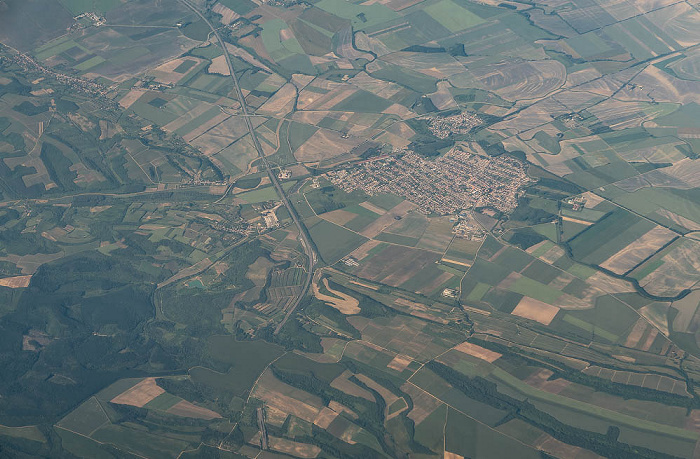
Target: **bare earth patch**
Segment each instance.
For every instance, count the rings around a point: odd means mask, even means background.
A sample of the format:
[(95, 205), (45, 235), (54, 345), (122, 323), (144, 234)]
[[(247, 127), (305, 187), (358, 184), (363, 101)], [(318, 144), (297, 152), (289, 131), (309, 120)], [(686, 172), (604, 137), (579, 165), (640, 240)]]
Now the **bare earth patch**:
[(622, 274), (632, 269), (648, 257), (657, 251), (675, 237), (675, 233), (661, 226), (657, 226), (646, 233), (633, 242), (604, 261), (600, 266), (618, 274)]
[(454, 349), (465, 354), (484, 360), (490, 363), (494, 362), (496, 360), (502, 356), (502, 354), (498, 353), (469, 342), (464, 342), (454, 347)]
[(537, 321), (545, 325), (549, 325), (559, 311), (557, 306), (550, 305), (541, 301), (526, 296), (521, 299), (516, 307), (511, 314), (521, 317)]
[(111, 403), (135, 406), (136, 407), (142, 407), (166, 391), (157, 385), (155, 378), (146, 378), (131, 388), (110, 400)]
[(316, 457), (320, 454), (321, 450), (318, 446), (293, 441), (278, 437), (269, 436), (269, 447), (276, 451), (297, 457), (307, 459), (312, 459)]
[(4, 278), (0, 279), (0, 286), (11, 288), (23, 288), (28, 287), (31, 279), (32, 275), (27, 275), (23, 276), (19, 276)]
[(293, 154), (299, 162), (314, 162), (329, 159), (350, 151), (365, 140), (358, 137), (348, 137), (344, 138), (340, 133), (324, 129), (319, 129), (300, 147)]
[(119, 100), (119, 105), (125, 109), (129, 108), (132, 104), (136, 102), (146, 91), (141, 89), (133, 89), (127, 93), (123, 98)]
[(326, 213), (322, 215), (324, 219), (340, 226), (343, 226), (352, 220), (357, 217), (357, 214), (341, 209), (337, 209)]
[(368, 255), (370, 251), (382, 243), (379, 241), (373, 240), (369, 240), (349, 254), (358, 261), (363, 260)]
[(338, 413), (334, 411), (327, 407), (323, 407), (316, 417), (313, 421), (313, 424), (323, 429), (327, 429), (332, 422), (338, 415)]
[(329, 287), (328, 281), (324, 277), (323, 281), (325, 288), (331, 293), (341, 298), (337, 298), (321, 293), (316, 282), (313, 285), (314, 296), (320, 300), (326, 302), (326, 304), (333, 307), (342, 313), (348, 315), (357, 314), (360, 312), (359, 301), (352, 296), (333, 290)]
[(387, 367), (395, 370), (401, 372), (407, 368), (409, 364), (414, 360), (406, 356), (399, 354), (397, 354), (391, 362), (387, 366)]

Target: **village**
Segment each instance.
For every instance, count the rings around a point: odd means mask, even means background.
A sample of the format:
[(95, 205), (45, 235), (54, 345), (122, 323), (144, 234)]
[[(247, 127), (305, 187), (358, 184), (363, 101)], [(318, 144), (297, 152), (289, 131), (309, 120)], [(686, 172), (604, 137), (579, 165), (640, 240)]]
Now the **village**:
[(457, 213), (462, 210), (489, 207), (505, 213), (513, 211), (517, 206), (521, 189), (533, 181), (527, 175), (524, 165), (516, 159), (508, 156), (490, 157), (472, 152), (463, 146), (457, 146), (436, 160), (429, 160), (409, 150), (400, 152), (394, 156), (381, 158), (336, 171), (329, 171), (326, 175), (335, 186), (347, 192), (361, 190), (370, 195), (385, 193), (397, 194), (417, 204), (421, 212), (426, 214), (447, 215)]

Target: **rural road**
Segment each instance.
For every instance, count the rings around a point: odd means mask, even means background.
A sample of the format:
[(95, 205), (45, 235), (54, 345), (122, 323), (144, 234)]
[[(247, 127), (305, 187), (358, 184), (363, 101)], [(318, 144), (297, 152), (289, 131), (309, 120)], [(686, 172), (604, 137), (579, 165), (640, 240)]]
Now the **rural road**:
[(235, 87), (243, 116), (255, 147), (268, 175), (270, 180), (288, 211), (298, 231), (301, 244), (308, 259), (307, 276), (298, 296), (287, 309), (286, 315), (276, 328), (274, 334), (278, 334), (281, 329), (294, 312), (307, 293), (313, 281), (314, 270), (318, 259), (315, 247), (309, 238), (306, 228), (288, 199), (284, 190), (279, 181), (277, 176), (271, 168), (268, 162), (257, 136), (246, 106), (245, 100), (229, 54), (226, 46), (218, 31), (197, 7), (187, 0), (179, 0), (194, 12), (208, 25), (221, 47)]

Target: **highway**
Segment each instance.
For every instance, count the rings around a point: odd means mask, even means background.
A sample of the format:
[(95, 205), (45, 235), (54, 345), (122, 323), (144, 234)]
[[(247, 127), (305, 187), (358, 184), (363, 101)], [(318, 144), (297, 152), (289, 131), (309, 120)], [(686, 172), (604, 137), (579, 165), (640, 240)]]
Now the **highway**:
[(319, 259), (314, 246), (310, 240), (305, 227), (286, 195), (276, 175), (270, 166), (255, 132), (238, 79), (225, 43), (217, 30), (199, 9), (188, 0), (179, 0), (194, 12), (208, 25), (221, 47), (235, 87), (242, 114), (256, 150), (266, 171), (282, 202), (287, 209), (298, 231), (301, 244), (308, 260), (307, 275), (298, 297), (288, 307), (285, 316), (275, 329), (274, 334), (278, 334), (281, 329), (294, 312), (307, 293), (312, 283), (315, 267)]

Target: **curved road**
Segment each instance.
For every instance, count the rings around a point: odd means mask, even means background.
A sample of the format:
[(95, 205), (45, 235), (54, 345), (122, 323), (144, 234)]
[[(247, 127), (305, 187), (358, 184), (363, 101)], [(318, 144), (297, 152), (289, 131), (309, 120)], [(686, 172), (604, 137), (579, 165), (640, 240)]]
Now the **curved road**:
[(285, 316), (275, 329), (274, 334), (278, 334), (283, 326), (293, 313), (307, 293), (312, 283), (315, 268), (318, 258), (315, 248), (309, 237), (305, 227), (286, 195), (276, 175), (271, 168), (268, 162), (257, 136), (249, 115), (243, 94), (225, 43), (217, 30), (198, 8), (187, 0), (179, 0), (199, 16), (210, 28), (221, 47), (235, 87), (237, 95), (246, 124), (257, 152), (273, 185), (290, 215), (299, 232), (300, 240), (304, 251), (308, 259), (307, 276), (299, 295), (288, 308)]

